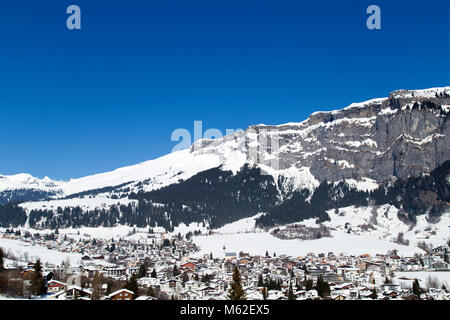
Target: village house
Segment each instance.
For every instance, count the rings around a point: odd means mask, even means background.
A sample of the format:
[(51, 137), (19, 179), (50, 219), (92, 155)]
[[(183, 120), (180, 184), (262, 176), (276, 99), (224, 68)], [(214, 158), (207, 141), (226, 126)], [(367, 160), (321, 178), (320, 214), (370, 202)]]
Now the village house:
[(133, 300), (134, 294), (132, 291), (125, 289), (121, 289), (112, 293), (105, 298), (108, 300)]
[(92, 292), (90, 289), (82, 288), (78, 286), (69, 286), (66, 291), (66, 299), (70, 300), (74, 300), (84, 298), (90, 298), (92, 294)]
[(48, 291), (54, 293), (58, 292), (63, 291), (67, 288), (67, 285), (64, 283), (53, 279), (47, 282), (47, 284)]

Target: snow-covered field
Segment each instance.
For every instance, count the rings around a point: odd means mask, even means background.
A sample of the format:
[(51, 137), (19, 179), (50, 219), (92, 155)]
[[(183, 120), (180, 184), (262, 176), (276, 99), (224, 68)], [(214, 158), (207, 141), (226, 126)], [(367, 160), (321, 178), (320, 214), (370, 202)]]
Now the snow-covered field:
[(397, 249), (400, 255), (412, 255), (421, 249), (408, 246), (404, 246), (368, 236), (364, 237), (345, 233), (335, 234), (333, 238), (324, 238), (317, 240), (312, 240), (304, 241), (295, 239), (291, 240), (282, 240), (275, 237), (266, 232), (250, 233), (219, 234), (208, 236), (202, 236), (194, 237), (193, 241), (201, 247), (201, 251), (196, 254), (198, 256), (212, 252), (215, 257), (224, 257), (223, 246), (225, 246), (227, 252), (234, 252), (239, 253), (240, 251), (247, 252), (253, 255), (264, 255), (267, 250), (271, 255), (275, 252), (277, 255), (284, 254), (292, 256), (304, 256), (308, 253), (326, 253), (330, 252), (339, 253), (346, 253), (356, 255), (367, 253), (373, 255), (379, 253), (387, 253), (388, 250)]
[[(81, 254), (77, 253), (65, 253), (55, 250), (51, 250), (45, 247), (30, 244), (22, 241), (9, 239), (0, 239), (0, 246), (6, 253), (10, 253), (21, 260), (28, 260), (35, 261), (38, 257), (42, 263), (49, 263), (58, 265), (65, 261), (69, 258), (71, 264), (79, 264), (81, 258)], [(25, 256), (29, 259), (24, 259)]]
[[(417, 243), (422, 241), (437, 246), (444, 244), (450, 237), (449, 229), (450, 223), (450, 212), (444, 214), (439, 223), (431, 225), (426, 221), (424, 216), (420, 216), (415, 227), (411, 228), (399, 220), (397, 216), (397, 208), (390, 206), (382, 206), (376, 209), (376, 220), (373, 208), (357, 208), (353, 207), (341, 208), (338, 214), (330, 211), (331, 221), (324, 223), (331, 231), (332, 238), (325, 238), (314, 240), (283, 240), (275, 237), (266, 232), (255, 228), (255, 220), (259, 215), (249, 218), (243, 219), (214, 230), (215, 234), (208, 236), (197, 236), (192, 239), (201, 249), (197, 256), (210, 253), (218, 257), (224, 255), (223, 249), (224, 245), (227, 252), (237, 252), (243, 251), (255, 255), (264, 255), (267, 251), (271, 254), (285, 254), (293, 256), (303, 256), (309, 253), (327, 253), (332, 251), (336, 254), (343, 253), (358, 255), (366, 253), (373, 255), (386, 253), (390, 250), (396, 249), (400, 255), (411, 256), (415, 253), (423, 253), (423, 250), (417, 247)], [(404, 238), (410, 241), (410, 245), (402, 245), (392, 242), (400, 232), (404, 233)], [(300, 223), (312, 227), (317, 226), (314, 219), (309, 219)], [(375, 229), (363, 230), (365, 224), (372, 224)], [(347, 228), (351, 229), (349, 234)]]
[(120, 238), (125, 239), (129, 235), (135, 230), (140, 233), (147, 233), (149, 229), (139, 228), (135, 228), (127, 226), (122, 225), (118, 226), (105, 228), (107, 227), (87, 227), (75, 228), (61, 229), (59, 230), (60, 236), (64, 236), (66, 234), (67, 236), (76, 240), (90, 238), (102, 239), (107, 240), (116, 239)]
[(121, 199), (112, 199), (105, 196), (98, 195), (92, 198), (88, 197), (68, 199), (59, 199), (47, 201), (43, 201), (29, 202), (19, 205), (28, 211), (43, 209), (51, 210), (55, 210), (59, 207), (64, 208), (69, 207), (76, 207), (78, 206), (84, 210), (104, 209), (108, 209), (111, 205), (128, 205), (128, 204), (136, 201), (125, 198)]
[(216, 232), (222, 234), (246, 233), (250, 232), (254, 232), (258, 231), (255, 227), (255, 220), (261, 216), (263, 214), (258, 214), (252, 217), (242, 219), (232, 223), (226, 225), (218, 229), (214, 230)]
[[(375, 209), (371, 207), (362, 208), (352, 207), (340, 208), (337, 214), (333, 210), (327, 211), (331, 219), (323, 224), (333, 230), (332, 234), (339, 232), (348, 232), (350, 229), (350, 233), (361, 236), (361, 238), (372, 237), (392, 242), (400, 233), (404, 233), (404, 239), (409, 241), (410, 246), (416, 247), (419, 242), (425, 242), (437, 246), (445, 244), (450, 238), (450, 212), (447, 212), (442, 215), (439, 222), (434, 224), (429, 223), (424, 215), (417, 217), (417, 222), (415, 226), (410, 226), (402, 222), (398, 217), (398, 209), (390, 205), (382, 205)], [(310, 219), (300, 223), (308, 226), (315, 226), (315, 219)]]

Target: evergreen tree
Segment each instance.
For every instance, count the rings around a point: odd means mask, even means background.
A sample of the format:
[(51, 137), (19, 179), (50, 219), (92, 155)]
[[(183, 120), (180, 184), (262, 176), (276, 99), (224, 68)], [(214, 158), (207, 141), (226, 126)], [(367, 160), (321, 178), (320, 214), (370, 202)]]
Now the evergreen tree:
[(157, 278), (157, 274), (155, 269), (154, 268), (151, 274), (152, 279), (153, 278)]
[(241, 275), (237, 267), (235, 267), (233, 275), (233, 280), (231, 283), (231, 287), (229, 290), (228, 294), (228, 298), (231, 300), (246, 300), (246, 295), (244, 290), (243, 289), (241, 281)]
[(182, 281), (183, 287), (188, 280), (189, 282), (189, 276), (187, 272), (184, 272), (182, 275)]
[(313, 289), (313, 280), (309, 279), (310, 280), (306, 280), (305, 286), (305, 290), (307, 290), (308, 291)]
[(331, 291), (328, 282), (324, 281), (321, 275), (318, 279), (317, 281), (316, 288), (315, 288), (317, 291), (319, 296), (323, 298), (327, 297), (330, 295)]
[(176, 265), (174, 265), (172, 274), (174, 278), (175, 277), (178, 276), (180, 273)]
[(268, 293), (268, 289), (267, 287), (263, 287), (262, 293), (263, 297), (263, 300), (267, 300)]
[(263, 277), (262, 274), (260, 274), (258, 280), (258, 287), (263, 287), (264, 285)]
[(415, 294), (416, 296), (420, 296), (421, 292), (421, 290), (419, 282), (416, 278), (413, 283), (413, 288), (412, 286), (413, 294)]
[(32, 275), (31, 282), (31, 293), (34, 295), (38, 296), (43, 295), (47, 292), (47, 288), (45, 280), (42, 274), (42, 269), (41, 264), (39, 259), (38, 259), (34, 267), (34, 271)]
[(127, 281), (125, 286), (124, 288), (129, 290), (133, 292), (134, 294), (133, 300), (139, 296), (139, 289), (137, 281), (137, 276), (134, 272), (128, 281)]
[(375, 288), (375, 286), (372, 290), (372, 299), (376, 300), (378, 297), (377, 292)]
[(150, 286), (149, 287), (147, 291), (147, 295), (153, 297), (155, 297), (155, 293), (153, 288)]
[(206, 283), (207, 283), (211, 280), (210, 279), (209, 275), (205, 273), (202, 277), (201, 280), (201, 282)]
[(288, 293), (288, 300), (296, 300), (296, 298), (294, 294), (292, 286), (292, 282), (290, 282)]
[(4, 254), (2, 249), (0, 247), (0, 272), (4, 271), (3, 270), (3, 262)]
[(93, 278), (92, 285), (92, 292), (91, 299), (94, 300), (100, 300), (102, 296), (102, 284), (103, 280), (101, 275), (100, 275), (98, 271), (96, 271)]
[(111, 294), (112, 292), (112, 282), (110, 281), (108, 281), (106, 291), (105, 293), (107, 296)]
[(146, 263), (142, 264), (141, 263), (138, 273), (138, 277), (141, 278), (146, 277), (147, 272), (147, 268), (145, 264)]

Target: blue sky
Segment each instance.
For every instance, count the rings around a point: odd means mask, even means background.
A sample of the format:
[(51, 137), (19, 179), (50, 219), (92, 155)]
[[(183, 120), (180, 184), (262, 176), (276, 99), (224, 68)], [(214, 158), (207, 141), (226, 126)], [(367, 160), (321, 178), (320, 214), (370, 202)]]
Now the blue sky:
[[(232, 129), (260, 123), (276, 124), (303, 120), (314, 111), (341, 108), (351, 103), (384, 96), (394, 89), (414, 89), (450, 85), (450, 23), (448, 17), (450, 2), (445, 0), (413, 1), (368, 1), (204, 0), (156, 1), (42, 0), (38, 1), (0, 0), (0, 174), (27, 172), (35, 176), (62, 179), (74, 178), (144, 161), (169, 153), (176, 143), (170, 140), (171, 132), (179, 127), (193, 131), (193, 120), (202, 120), (204, 128)], [(66, 9), (71, 3), (80, 6), (82, 14), (82, 30), (71, 31), (66, 28)], [(366, 29), (366, 8), (372, 4), (380, 5), (382, 14), (382, 30)]]

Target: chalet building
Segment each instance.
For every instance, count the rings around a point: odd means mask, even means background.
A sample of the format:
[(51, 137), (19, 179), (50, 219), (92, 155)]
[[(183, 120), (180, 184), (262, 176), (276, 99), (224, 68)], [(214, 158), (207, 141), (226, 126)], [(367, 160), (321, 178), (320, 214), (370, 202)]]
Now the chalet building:
[(48, 291), (51, 292), (55, 293), (60, 292), (66, 290), (67, 286), (66, 283), (64, 283), (53, 279), (49, 281), (48, 280), (47, 285)]
[(387, 292), (383, 292), (383, 294), (384, 296), (390, 298), (388, 299), (393, 299), (398, 297), (398, 293), (395, 291), (385, 291)]
[(181, 265), (180, 268), (181, 270), (185, 270), (188, 269), (193, 272), (197, 271), (196, 270), (196, 266), (195, 264), (191, 262), (187, 262), (187, 263)]
[(449, 264), (443, 261), (435, 261), (430, 265), (430, 269), (436, 271), (449, 271), (450, 269)]
[(234, 252), (225, 252), (225, 258), (228, 259), (233, 259), (237, 258), (237, 254)]
[(157, 298), (150, 296), (140, 296), (135, 299), (136, 300), (157, 300)]
[(400, 285), (396, 284), (392, 284), (390, 283), (386, 284), (386, 283), (381, 285), (380, 286), (380, 290), (384, 292), (397, 291), (400, 289)]
[(92, 292), (90, 289), (82, 288), (78, 286), (71, 286), (67, 288), (66, 295), (66, 299), (72, 300), (76, 299), (85, 298), (90, 298), (92, 294)]
[(218, 290), (215, 287), (209, 286), (204, 286), (200, 288), (196, 291), (201, 295), (199, 296), (203, 297), (209, 296), (213, 294)]
[(190, 290), (185, 290), (187, 291), (182, 291), (179, 293), (179, 297), (184, 300), (194, 300), (198, 298), (200, 296), (198, 292)]
[(182, 286), (181, 281), (180, 281), (176, 279), (169, 279), (171, 280), (162, 281), (160, 282), (160, 286), (161, 290), (166, 292), (170, 294), (176, 294), (182, 290)]
[(109, 300), (133, 300), (134, 294), (134, 292), (126, 289), (120, 289), (110, 294), (107, 298)]
[(190, 280), (186, 282), (184, 286), (185, 290), (190, 291), (195, 291), (200, 287), (202, 283), (198, 281), (192, 280)]
[(126, 275), (126, 268), (120, 267), (115, 267), (113, 268), (106, 268), (103, 270), (109, 278), (110, 277), (114, 277), (118, 278), (122, 276)]

